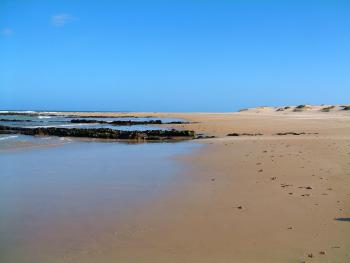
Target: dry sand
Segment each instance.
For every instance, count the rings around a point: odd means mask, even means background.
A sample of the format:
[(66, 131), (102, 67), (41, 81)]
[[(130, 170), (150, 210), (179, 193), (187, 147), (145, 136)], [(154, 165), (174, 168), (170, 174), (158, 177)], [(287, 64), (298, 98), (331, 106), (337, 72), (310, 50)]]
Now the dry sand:
[[(118, 227), (118, 233), (110, 237), (105, 237), (80, 255), (67, 255), (72, 262), (183, 262), (316, 262), (350, 262), (350, 113), (345, 111), (320, 112), (318, 107), (299, 112), (287, 111), (276, 112), (275, 108), (259, 108), (236, 113), (129, 113), (125, 115), (174, 117), (183, 118), (196, 123), (172, 126), (198, 131), (218, 138), (196, 140), (204, 146), (189, 156), (181, 157), (178, 161), (186, 164), (185, 180), (181, 181), (161, 200), (141, 209)], [(262, 133), (262, 136), (250, 136), (228, 137), (226, 135), (233, 132), (242, 133)], [(277, 132), (303, 132), (316, 134), (278, 136)], [(119, 113), (95, 113), (115, 116), (124, 115)]]

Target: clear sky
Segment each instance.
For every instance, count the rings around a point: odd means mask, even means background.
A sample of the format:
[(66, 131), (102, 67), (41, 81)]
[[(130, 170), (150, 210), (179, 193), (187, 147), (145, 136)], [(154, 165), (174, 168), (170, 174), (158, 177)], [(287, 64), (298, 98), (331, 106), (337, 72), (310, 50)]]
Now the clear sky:
[(267, 1), (191, 0), (136, 1), (40, 0), (0, 0), (0, 109), (84, 110), (169, 111), (231, 111), (239, 108), (266, 105), (309, 104), (338, 104), (350, 102), (350, 1), (297, 1)]

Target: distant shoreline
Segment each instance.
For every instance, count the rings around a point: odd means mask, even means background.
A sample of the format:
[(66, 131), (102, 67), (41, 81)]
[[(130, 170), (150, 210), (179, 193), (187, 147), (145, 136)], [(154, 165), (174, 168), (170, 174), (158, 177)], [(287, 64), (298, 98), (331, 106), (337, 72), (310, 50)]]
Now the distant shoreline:
[(101, 113), (105, 114), (112, 113), (118, 114), (139, 113), (176, 113), (180, 114), (197, 113), (210, 113), (214, 114), (238, 112), (252, 112), (252, 111), (256, 113), (266, 111), (272, 112), (273, 111), (288, 112), (292, 111), (297, 112), (305, 112), (303, 111), (311, 112), (315, 111), (332, 112), (345, 110), (346, 111), (350, 110), (350, 104), (328, 104), (316, 105), (300, 104), (302, 105), (280, 106), (263, 106), (248, 108), (243, 108), (236, 111), (218, 112), (200, 112), (202, 111), (194, 112), (187, 112), (165, 111), (167, 112), (159, 111), (105, 111), (82, 111), (60, 110), (12, 110), (6, 109), (0, 110), (0, 114), (11, 113), (36, 114), (34, 113), (43, 114), (61, 114), (92, 113)]

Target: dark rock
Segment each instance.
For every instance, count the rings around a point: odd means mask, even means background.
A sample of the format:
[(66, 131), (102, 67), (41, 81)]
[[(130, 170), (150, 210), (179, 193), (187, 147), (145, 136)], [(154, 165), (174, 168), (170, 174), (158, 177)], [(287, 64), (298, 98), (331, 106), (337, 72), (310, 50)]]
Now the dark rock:
[(282, 136), (283, 135), (300, 135), (305, 133), (288, 132), (283, 132), (285, 133), (277, 133), (276, 135)]
[(201, 134), (197, 134), (197, 137), (194, 139), (204, 139), (217, 138), (214, 136)]
[(118, 120), (116, 121), (106, 121), (90, 119), (73, 119), (72, 118), (71, 123), (90, 123), (107, 124), (119, 126), (141, 125), (146, 125), (153, 124), (157, 125), (162, 124), (188, 124), (189, 122), (176, 121), (172, 122), (163, 122), (160, 120), (139, 121), (133, 121), (129, 120), (123, 121)]
[(85, 115), (87, 116), (81, 115), (64, 115), (64, 117), (69, 118), (152, 118), (155, 116), (143, 116), (125, 115), (117, 116), (99, 115)]
[(167, 122), (163, 124), (190, 124), (191, 122), (176, 121), (171, 121), (173, 122)]
[(282, 132), (275, 134), (280, 136), (287, 135), (316, 135), (319, 133), (313, 133), (299, 132), (301, 133), (293, 132)]
[(20, 112), (0, 112), (0, 116), (5, 116), (3, 115), (12, 116), (37, 116), (40, 114), (36, 113)]
[(160, 120), (141, 121), (130, 121), (132, 120), (124, 121), (106, 121), (86, 119), (73, 119), (72, 118), (71, 123), (90, 123), (107, 124), (119, 126), (141, 125), (158, 124), (162, 124), (162, 121)]
[(12, 119), (0, 119), (0, 122), (33, 122), (30, 120), (26, 120)]
[(187, 130), (179, 131), (181, 130), (157, 130), (135, 131), (127, 131), (117, 130), (105, 128), (93, 129), (71, 128), (57, 128), (53, 127), (45, 128), (29, 128), (6, 126), (0, 125), (0, 132), (5, 133), (17, 133), (27, 135), (57, 136), (62, 137), (81, 137), (94, 138), (105, 139), (138, 140), (159, 140), (182, 139), (193, 139), (195, 136), (195, 132)]
[(65, 115), (53, 114), (38, 112), (0, 112), (0, 116), (27, 116), (31, 117), (44, 116), (63, 116)]
[(240, 133), (242, 134), (236, 133), (229, 133), (231, 134), (227, 134), (227, 136), (260, 136), (264, 134), (258, 133)]
[(106, 121), (92, 120), (88, 119), (90, 120), (84, 119), (73, 119), (69, 122), (74, 123), (80, 123), (78, 124), (82, 123), (84, 124), (87, 123), (85, 124), (94, 123), (105, 124), (109, 123)]

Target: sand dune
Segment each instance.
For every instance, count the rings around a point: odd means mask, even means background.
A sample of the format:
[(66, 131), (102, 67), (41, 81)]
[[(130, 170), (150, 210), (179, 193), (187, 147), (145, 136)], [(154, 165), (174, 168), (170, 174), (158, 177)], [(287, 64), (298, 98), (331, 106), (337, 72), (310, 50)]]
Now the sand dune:
[(302, 105), (285, 106), (273, 107), (269, 107), (265, 106), (253, 108), (241, 109), (240, 112), (262, 113), (273, 112), (287, 112), (285, 113), (292, 112), (320, 112), (318, 111), (325, 112), (331, 112), (346, 111), (350, 110), (350, 106), (348, 105), (314, 105), (300, 104)]

